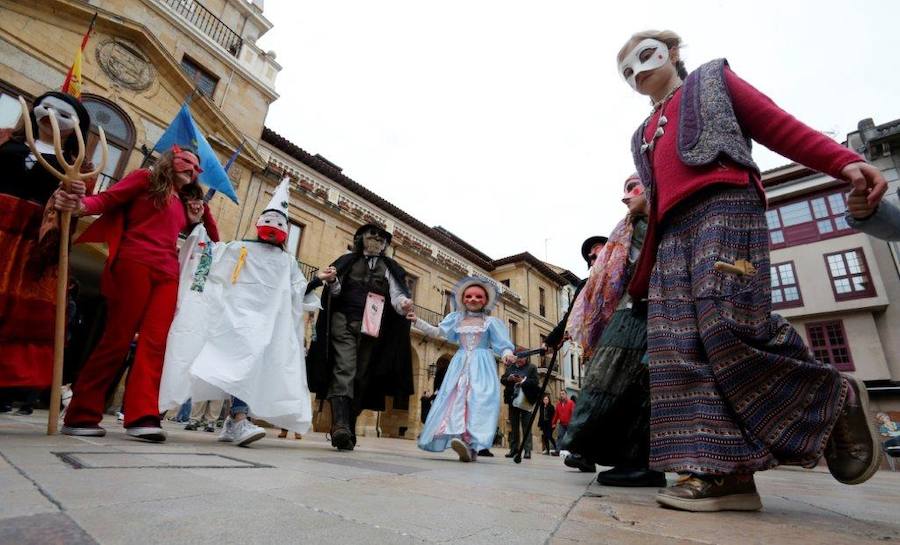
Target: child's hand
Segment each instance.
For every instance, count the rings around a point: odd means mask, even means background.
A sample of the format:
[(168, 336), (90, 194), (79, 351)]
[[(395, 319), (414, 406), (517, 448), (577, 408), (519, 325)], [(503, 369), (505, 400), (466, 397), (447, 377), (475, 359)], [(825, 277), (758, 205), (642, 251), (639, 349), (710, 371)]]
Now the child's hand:
[(414, 312), (410, 312), (406, 314), (406, 319), (413, 323), (415, 323), (418, 319), (415, 313)]
[(69, 211), (76, 215), (77, 215), (81, 208), (81, 196), (74, 193), (69, 193), (59, 188), (53, 195), (54, 205), (55, 208), (60, 211)]
[(193, 224), (199, 223), (202, 219), (204, 211), (204, 204), (202, 199), (190, 199), (186, 201), (186, 209), (188, 218), (190, 223)]
[(868, 205), (874, 209), (881, 200), (887, 189), (887, 183), (879, 169), (863, 161), (859, 161), (845, 166), (841, 171), (841, 177), (852, 184), (853, 191), (867, 196), (866, 198)]
[(507, 365), (511, 365), (515, 364), (516, 360), (517, 359), (515, 355), (510, 353), (505, 355), (501, 358), (503, 363)]
[(852, 217), (858, 220), (863, 220), (874, 214), (877, 208), (877, 202), (874, 206), (869, 204), (866, 193), (853, 189), (848, 196), (848, 209)]
[(401, 304), (401, 309), (408, 314), (412, 313), (414, 308), (414, 305), (413, 300), (406, 298)]

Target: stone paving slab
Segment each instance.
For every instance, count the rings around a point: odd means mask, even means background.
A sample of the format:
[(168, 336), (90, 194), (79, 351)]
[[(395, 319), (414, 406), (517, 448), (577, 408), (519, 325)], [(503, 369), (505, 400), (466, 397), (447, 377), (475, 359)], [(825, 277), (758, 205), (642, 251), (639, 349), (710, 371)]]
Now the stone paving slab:
[[(756, 480), (766, 508), (760, 513), (687, 514), (657, 507), (652, 489), (615, 489), (591, 484), (593, 476), (563, 467), (560, 459), (539, 455), (517, 466), (495, 449), (496, 458), (480, 458), (477, 464), (460, 464), (452, 453), (424, 453), (412, 441), (361, 437), (359, 449), (351, 453), (336, 453), (321, 434), (312, 433), (299, 440), (275, 439), (276, 431), (247, 449), (217, 442), (215, 434), (183, 431), (179, 425), (165, 423), (171, 437), (165, 444), (146, 444), (126, 437), (120, 424), (107, 419), (108, 436), (99, 439), (44, 435), (46, 412), (27, 417), (0, 416), (0, 544), (43, 545), (48, 543), (153, 544), (359, 543), (364, 545), (422, 543), (483, 544), (656, 544), (835, 544), (900, 542), (900, 473), (881, 472), (864, 486), (842, 486), (823, 470), (781, 469), (760, 474)], [(91, 468), (76, 469), (58, 453), (72, 453)]]

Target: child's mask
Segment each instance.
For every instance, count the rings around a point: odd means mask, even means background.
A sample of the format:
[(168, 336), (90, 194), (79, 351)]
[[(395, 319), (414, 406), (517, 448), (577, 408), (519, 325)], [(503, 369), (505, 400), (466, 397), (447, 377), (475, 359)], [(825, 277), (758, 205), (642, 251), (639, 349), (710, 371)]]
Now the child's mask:
[(636, 77), (640, 73), (654, 70), (664, 65), (669, 60), (669, 50), (667, 45), (661, 41), (651, 38), (647, 38), (638, 43), (619, 63), (619, 72), (633, 89), (637, 90)]

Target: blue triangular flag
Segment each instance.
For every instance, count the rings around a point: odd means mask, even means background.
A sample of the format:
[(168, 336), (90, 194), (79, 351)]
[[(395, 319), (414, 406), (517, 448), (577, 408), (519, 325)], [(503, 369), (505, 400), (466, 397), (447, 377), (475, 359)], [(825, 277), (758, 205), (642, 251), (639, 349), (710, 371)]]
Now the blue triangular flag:
[(192, 146), (197, 150), (203, 171), (199, 176), (199, 181), (210, 188), (222, 193), (228, 197), (234, 202), (238, 204), (238, 199), (225, 170), (220, 163), (216, 155), (191, 116), (187, 105), (183, 104), (178, 113), (154, 147), (154, 151), (162, 152), (168, 149), (174, 144)]

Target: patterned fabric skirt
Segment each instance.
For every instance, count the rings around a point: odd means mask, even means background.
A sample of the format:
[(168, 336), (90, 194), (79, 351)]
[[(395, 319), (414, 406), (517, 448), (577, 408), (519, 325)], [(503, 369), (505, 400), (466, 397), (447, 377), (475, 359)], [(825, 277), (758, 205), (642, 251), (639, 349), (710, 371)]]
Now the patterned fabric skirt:
[(559, 447), (581, 455), (598, 465), (637, 468), (646, 468), (648, 463), (649, 421), (649, 381), (647, 364), (644, 360), (646, 349), (646, 316), (635, 316), (631, 309), (623, 309), (615, 312), (606, 328), (591, 359), (566, 435), (561, 441)]
[(43, 211), (40, 205), (0, 193), (0, 387), (48, 388), (52, 379), (55, 298), (57, 267), (41, 267), (36, 260), (38, 235)]
[[(650, 357), (651, 407), (650, 465), (653, 469), (716, 475), (754, 472), (783, 464), (810, 466), (816, 465), (845, 399), (847, 386), (836, 370), (815, 360), (799, 335), (781, 316), (771, 313), (769, 242), (763, 203), (754, 188), (718, 188), (703, 193), (673, 212), (662, 229), (655, 268), (651, 277), (649, 298), (648, 349)], [(716, 261), (731, 263), (744, 259), (756, 267), (756, 275), (741, 276), (713, 269)]]

